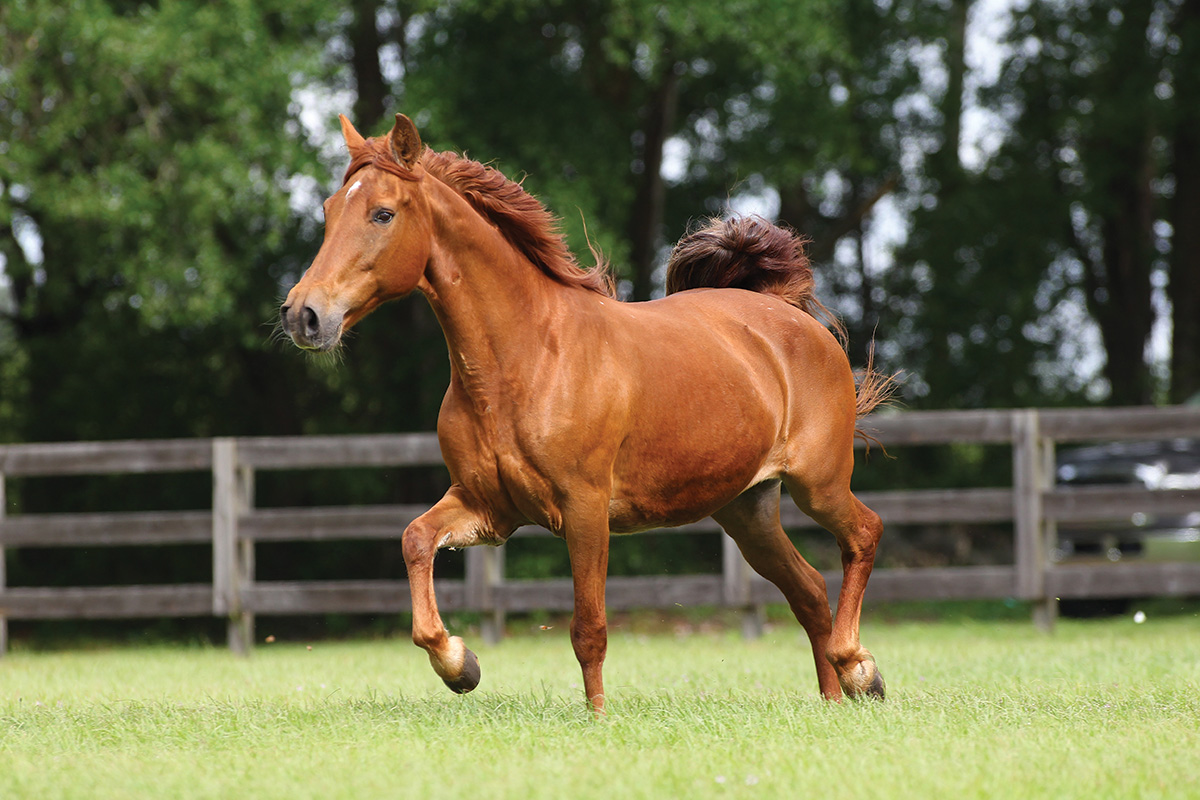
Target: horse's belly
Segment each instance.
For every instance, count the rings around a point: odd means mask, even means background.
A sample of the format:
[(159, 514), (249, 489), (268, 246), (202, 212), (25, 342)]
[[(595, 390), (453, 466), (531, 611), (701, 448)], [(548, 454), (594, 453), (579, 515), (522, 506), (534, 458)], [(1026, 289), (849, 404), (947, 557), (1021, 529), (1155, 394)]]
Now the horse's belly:
[(609, 504), (609, 530), (615, 534), (634, 533), (659, 527), (673, 527), (690, 523), (706, 518), (725, 506), (748, 488), (762, 481), (752, 474), (750, 477), (738, 476), (711, 484), (702, 490), (694, 488), (687, 491), (643, 491), (631, 494), (622, 493), (613, 497)]
[(609, 505), (610, 518), (609, 529), (612, 534), (631, 534), (653, 529), (674, 527), (697, 521), (711, 515), (712, 511), (689, 512), (677, 509), (666, 509), (659, 511), (643, 506), (635, 505), (629, 501), (621, 498), (614, 498)]
[(671, 527), (698, 521), (721, 509), (752, 485), (777, 475), (779, 470), (772, 457), (775, 449), (764, 438), (758, 442), (741, 440), (720, 453), (704, 452), (677, 453), (663, 458), (646, 458), (625, 463), (628, 470), (619, 471), (614, 480), (613, 495), (609, 504), (610, 530), (614, 533), (630, 533), (658, 527)]

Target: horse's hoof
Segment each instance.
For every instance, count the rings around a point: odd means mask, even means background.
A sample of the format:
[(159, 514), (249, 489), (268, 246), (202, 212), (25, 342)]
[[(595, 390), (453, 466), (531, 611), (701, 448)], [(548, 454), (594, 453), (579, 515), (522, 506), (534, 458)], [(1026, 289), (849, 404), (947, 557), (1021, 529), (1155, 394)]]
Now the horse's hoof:
[(885, 699), (886, 691), (886, 686), (880, 670), (876, 666), (874, 676), (870, 685), (864, 695), (881, 701)]
[[(846, 675), (842, 681), (842, 685), (846, 695), (855, 700), (866, 698), (881, 700), (885, 699), (886, 693), (886, 685), (881, 672), (878, 668), (873, 657), (869, 657), (858, 663), (850, 675)], [(871, 674), (869, 678), (863, 673), (870, 669)]]
[(464, 648), (464, 658), (461, 672), (458, 677), (452, 679), (443, 678), (444, 684), (454, 692), (460, 694), (468, 693), (477, 687), (481, 678), (481, 670), (476, 655), (468, 649)]

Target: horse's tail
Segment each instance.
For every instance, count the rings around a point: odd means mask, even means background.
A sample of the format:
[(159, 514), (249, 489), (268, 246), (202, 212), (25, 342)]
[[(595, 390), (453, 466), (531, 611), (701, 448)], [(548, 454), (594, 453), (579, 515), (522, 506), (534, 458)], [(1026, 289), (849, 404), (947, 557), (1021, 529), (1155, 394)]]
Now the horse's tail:
[[(894, 405), (895, 401), (894, 395), (900, 385), (896, 374), (888, 375), (877, 371), (874, 366), (875, 347), (873, 340), (867, 350), (867, 363), (864, 369), (856, 371), (854, 375), (856, 387), (856, 419), (860, 419), (882, 406)], [(878, 444), (887, 456), (886, 450), (878, 439), (856, 425), (855, 436), (863, 441), (868, 453), (871, 443)]]
[[(805, 250), (807, 240), (798, 234), (757, 216), (747, 216), (727, 220), (715, 218), (685, 236), (676, 244), (667, 264), (666, 294), (699, 288), (738, 288), (775, 295), (819, 320), (829, 328), (845, 349), (848, 336), (840, 320), (816, 298), (813, 275)], [(896, 387), (895, 379), (874, 370), (872, 346), (865, 370), (856, 374), (856, 411), (859, 419), (890, 400)]]
[(715, 217), (678, 241), (667, 263), (666, 294), (697, 288), (737, 288), (776, 295), (826, 324), (845, 348), (847, 341), (844, 325), (816, 298), (812, 270), (805, 252), (806, 238), (755, 215), (724, 220)]

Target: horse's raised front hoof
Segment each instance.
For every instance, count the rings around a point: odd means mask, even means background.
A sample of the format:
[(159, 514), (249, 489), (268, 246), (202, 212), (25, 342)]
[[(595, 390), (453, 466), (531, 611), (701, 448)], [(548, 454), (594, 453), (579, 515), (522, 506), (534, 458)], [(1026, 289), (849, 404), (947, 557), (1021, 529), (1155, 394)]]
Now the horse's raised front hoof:
[(464, 648), (464, 655), (461, 673), (455, 678), (443, 678), (444, 683), (454, 692), (460, 694), (468, 693), (477, 687), (481, 678), (481, 670), (476, 655), (468, 649)]
[(885, 699), (886, 693), (886, 685), (881, 672), (878, 668), (873, 657), (869, 657), (861, 661), (847, 672), (839, 677), (840, 682), (845, 693), (849, 698), (857, 700), (863, 698), (879, 700)]

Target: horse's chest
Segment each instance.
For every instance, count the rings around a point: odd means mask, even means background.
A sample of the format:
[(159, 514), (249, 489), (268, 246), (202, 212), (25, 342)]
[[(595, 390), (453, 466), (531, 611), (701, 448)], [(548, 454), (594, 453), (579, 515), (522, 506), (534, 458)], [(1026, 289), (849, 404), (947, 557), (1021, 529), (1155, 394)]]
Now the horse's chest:
[(563, 527), (562, 514), (556, 497), (557, 493), (551, 480), (542, 470), (519, 454), (513, 453), (498, 456), (498, 473), (505, 492), (526, 520), (543, 526), (560, 536)]
[(555, 499), (556, 495), (552, 482), (542, 469), (522, 453), (521, 448), (492, 441), (486, 443), (477, 439), (474, 447), (443, 447), (443, 453), (454, 480), (465, 488), (492, 511), (499, 524), (515, 526), (529, 522), (540, 524), (557, 533), (562, 529), (562, 517)]

